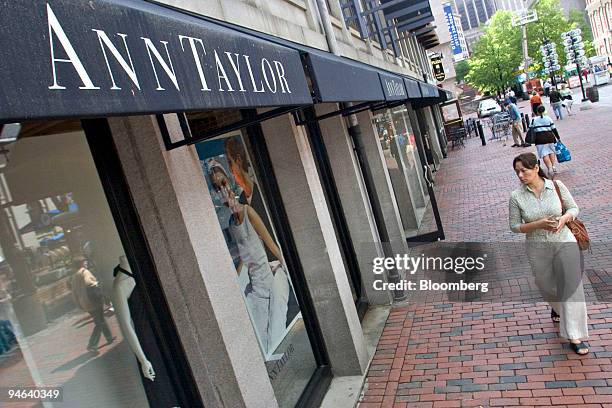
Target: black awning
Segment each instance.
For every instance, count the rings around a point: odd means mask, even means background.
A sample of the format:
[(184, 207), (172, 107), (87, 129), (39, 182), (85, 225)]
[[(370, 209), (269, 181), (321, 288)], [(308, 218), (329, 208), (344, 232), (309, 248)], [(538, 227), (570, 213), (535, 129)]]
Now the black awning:
[(421, 88), (420, 90), (419, 82), (415, 80), (407, 78), (404, 78), (404, 81), (407, 92), (407, 95), (409, 99), (417, 99), (422, 98)]
[[(197, 17), (238, 32), (253, 36), (278, 45), (298, 51), (302, 54), (310, 78), (313, 82), (314, 102), (339, 102), (382, 101), (386, 100), (379, 74), (396, 77), (399, 75), (368, 64), (332, 54), (328, 52), (314, 48), (282, 38), (224, 21), (198, 15)], [(421, 98), (420, 90), (414, 92), (414, 84), (419, 81), (402, 76), (412, 82), (413, 91), (412, 95), (407, 93), (408, 98)], [(347, 80), (346, 75), (347, 71), (356, 78), (362, 78), (358, 81)], [(327, 73), (320, 70), (326, 65), (334, 70)], [(394, 4), (399, 4), (406, 0), (390, 0)], [(168, 8), (177, 9), (173, 6), (163, 5)], [(319, 70), (317, 78), (315, 69)]]
[(381, 4), (386, 20), (396, 19), (400, 21), (415, 15), (431, 12), (429, 0), (402, 0), (398, 2), (397, 0), (381, 0)]
[(404, 83), (403, 77), (398, 76), (387, 73), (379, 72), (379, 75), (385, 98), (386, 101), (397, 101), (406, 100), (408, 97)]
[(421, 93), (423, 98), (439, 98), (440, 96), (439, 92), (439, 88), (433, 85), (427, 83), (421, 82), (419, 82), (420, 90), (421, 88)]
[(445, 89), (439, 88), (440, 97), (442, 98), (443, 102), (445, 102), (454, 99), (455, 97), (454, 93), (450, 91)]
[[(85, 117), (227, 108), (306, 105), (312, 102), (299, 51), (220, 25), (206, 19), (148, 2), (132, 0), (83, 1), (79, 0), (56, 0), (52, 2), (0, 2), (0, 24), (4, 29), (0, 41), (3, 56), (0, 64), (4, 82), (11, 86), (4, 86), (0, 95), (0, 120), (5, 121), (40, 118)], [(375, 73), (373, 83), (380, 83)]]
[(384, 101), (385, 97), (379, 75), (377, 70), (348, 59), (322, 52), (307, 52), (305, 56), (306, 65), (311, 77), (315, 102), (349, 102), (372, 101)]

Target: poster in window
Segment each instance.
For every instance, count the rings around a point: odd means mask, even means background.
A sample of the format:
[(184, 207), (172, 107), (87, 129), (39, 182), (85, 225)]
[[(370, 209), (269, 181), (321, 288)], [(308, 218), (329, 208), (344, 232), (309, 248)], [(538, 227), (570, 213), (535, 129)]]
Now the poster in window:
[(208, 187), (216, 209), (217, 216), (236, 269), (236, 275), (253, 325), (262, 351), (267, 361), (275, 359), (275, 352), (293, 325), (300, 317), (299, 308), (291, 281), (258, 184), (253, 167), (240, 133), (200, 143), (196, 146)]

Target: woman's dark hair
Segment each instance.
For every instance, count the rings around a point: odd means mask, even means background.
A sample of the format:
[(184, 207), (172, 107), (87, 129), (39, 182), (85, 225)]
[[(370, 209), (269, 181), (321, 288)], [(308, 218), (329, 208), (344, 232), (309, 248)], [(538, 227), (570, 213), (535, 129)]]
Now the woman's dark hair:
[[(530, 169), (534, 169), (536, 165), (540, 165), (539, 161), (534, 153), (522, 153), (514, 158), (513, 163), (513, 167), (515, 170), (516, 163), (520, 162), (525, 168)], [(547, 177), (543, 170), (541, 166), (539, 168), (538, 174), (541, 178), (546, 179)]]
[(537, 108), (537, 115), (538, 113), (541, 117), (543, 115), (545, 111), (545, 107), (543, 105), (539, 105)]
[(235, 162), (239, 157), (241, 160), (241, 166), (243, 171), (248, 172), (248, 168), (247, 155), (244, 147), (241, 142), (238, 138), (228, 138), (225, 143), (225, 151), (227, 155), (231, 156)]

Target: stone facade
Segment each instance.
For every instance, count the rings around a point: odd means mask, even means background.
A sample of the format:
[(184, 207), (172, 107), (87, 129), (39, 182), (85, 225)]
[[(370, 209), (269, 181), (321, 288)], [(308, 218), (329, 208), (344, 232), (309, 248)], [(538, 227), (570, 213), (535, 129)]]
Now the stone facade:
[(594, 45), (597, 55), (612, 57), (612, 1), (608, 0), (586, 0), (586, 7), (594, 38)]

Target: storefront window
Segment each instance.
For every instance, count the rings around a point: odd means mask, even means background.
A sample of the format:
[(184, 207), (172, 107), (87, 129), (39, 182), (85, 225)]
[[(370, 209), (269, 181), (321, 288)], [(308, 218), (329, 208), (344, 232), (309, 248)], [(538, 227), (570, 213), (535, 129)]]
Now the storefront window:
[[(121, 242), (85, 137), (79, 121), (25, 123), (16, 142), (0, 146), (0, 198), (2, 206), (0, 210), (0, 387), (17, 389), (25, 387), (60, 387), (63, 401), (57, 405), (52, 401), (48, 406), (87, 407), (178, 407), (151, 328), (150, 316), (145, 311), (141, 278), (133, 274)], [(39, 407), (41, 402), (20, 402), (15, 407)]]
[[(285, 264), (283, 250), (276, 235), (258, 179), (267, 175), (257, 174), (242, 133), (237, 132), (196, 144), (203, 172), (217, 212), (217, 216), (230, 254), (236, 268), (236, 276), (242, 292), (243, 299), (232, 299), (238, 303), (245, 303), (280, 407), (294, 407), (317, 367), (295, 292), (295, 287)], [(190, 119), (190, 128), (198, 128), (198, 120), (211, 120), (200, 115), (200, 119)]]
[(421, 221), (427, 204), (428, 192), (423, 180), (423, 168), (419, 158), (414, 134), (405, 107), (399, 107), (375, 112), (374, 123), (379, 135), (379, 141), (381, 145), (391, 180), (403, 225), (408, 235), (418, 230)]

